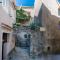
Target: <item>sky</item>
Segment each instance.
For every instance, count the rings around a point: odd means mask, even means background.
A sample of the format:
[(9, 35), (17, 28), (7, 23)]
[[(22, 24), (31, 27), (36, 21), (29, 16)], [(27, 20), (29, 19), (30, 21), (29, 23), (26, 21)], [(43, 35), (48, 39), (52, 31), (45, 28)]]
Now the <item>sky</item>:
[(60, 3), (60, 0), (57, 1)]
[(16, 0), (16, 6), (22, 6), (20, 5), (25, 6), (34, 6), (34, 1), (36, 0)]

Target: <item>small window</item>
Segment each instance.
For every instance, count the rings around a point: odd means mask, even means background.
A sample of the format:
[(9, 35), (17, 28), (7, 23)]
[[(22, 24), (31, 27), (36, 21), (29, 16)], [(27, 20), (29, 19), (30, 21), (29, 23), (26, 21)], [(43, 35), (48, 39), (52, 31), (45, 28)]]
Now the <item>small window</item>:
[(59, 20), (58, 24), (59, 30), (60, 28), (60, 22)]
[(60, 17), (60, 8), (58, 8), (58, 14)]
[(3, 42), (7, 42), (7, 33), (3, 33)]
[(49, 52), (51, 48), (48, 46), (47, 49)]
[(59, 20), (59, 24), (60, 26), (60, 22)]
[(27, 38), (27, 34), (25, 34), (24, 37)]

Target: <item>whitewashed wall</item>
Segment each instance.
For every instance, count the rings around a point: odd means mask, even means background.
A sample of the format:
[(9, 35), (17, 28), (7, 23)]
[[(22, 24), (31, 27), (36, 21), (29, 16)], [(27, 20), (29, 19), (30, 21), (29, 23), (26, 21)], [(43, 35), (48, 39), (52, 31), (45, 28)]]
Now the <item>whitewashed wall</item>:
[(34, 7), (34, 15), (37, 16), (38, 16), (39, 11), (42, 4), (42, 0), (35, 0)]
[(50, 11), (52, 15), (58, 16), (58, 5), (57, 0), (42, 0), (42, 1), (44, 4)]
[(34, 7), (35, 5), (34, 10), (35, 10), (34, 15), (37, 16), (38, 14), (42, 3), (50, 10), (51, 14), (57, 16), (58, 17), (60, 17), (60, 16), (58, 16), (58, 6), (59, 8), (57, 0), (35, 0), (35, 2)]

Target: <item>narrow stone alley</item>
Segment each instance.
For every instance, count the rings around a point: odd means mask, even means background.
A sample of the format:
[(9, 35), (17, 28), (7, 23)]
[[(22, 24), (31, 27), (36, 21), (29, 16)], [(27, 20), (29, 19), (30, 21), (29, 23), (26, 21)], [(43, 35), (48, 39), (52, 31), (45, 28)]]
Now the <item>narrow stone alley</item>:
[(24, 49), (22, 49), (18, 47), (17, 48), (16, 46), (15, 51), (14, 50), (10, 56), (10, 60), (29, 60), (29, 57), (26, 50)]
[(33, 58), (29, 57), (29, 56), (26, 49), (18, 48), (20, 47), (15, 47), (15, 51), (13, 51), (10, 55), (9, 60), (60, 60), (60, 55), (50, 55), (42, 56), (38, 58), (39, 57)]

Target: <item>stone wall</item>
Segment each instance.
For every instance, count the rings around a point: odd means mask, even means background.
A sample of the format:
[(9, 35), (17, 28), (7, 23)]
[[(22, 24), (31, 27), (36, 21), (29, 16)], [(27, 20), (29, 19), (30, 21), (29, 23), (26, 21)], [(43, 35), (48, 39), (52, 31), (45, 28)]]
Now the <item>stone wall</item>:
[[(31, 30), (30, 27), (25, 27), (27, 26), (23, 27), (25, 26), (17, 28), (16, 33), (16, 35), (22, 32), (26, 32), (31, 34), (31, 41), (30, 45), (31, 43), (30, 48), (30, 54), (32, 55), (35, 54), (33, 55), (38, 55), (42, 53), (43, 49), (42, 51), (44, 43), (42, 36), (42, 32), (41, 34), (40, 30)], [(17, 39), (16, 38), (16, 40), (17, 40)]]
[[(45, 35), (46, 40), (45, 40), (45, 44), (47, 44), (45, 46), (47, 46), (48, 47), (49, 46), (51, 48), (51, 51), (55, 51), (56, 52), (60, 51), (59, 47), (60, 48), (60, 41), (59, 40), (60, 40), (60, 29), (59, 29), (59, 25), (58, 24), (59, 24), (60, 18), (51, 14), (51, 12), (49, 11), (49, 9), (43, 4), (43, 6), (42, 6), (42, 24), (43, 24), (43, 26), (46, 28), (45, 34), (44, 35)], [(59, 42), (58, 41), (59, 41)]]

